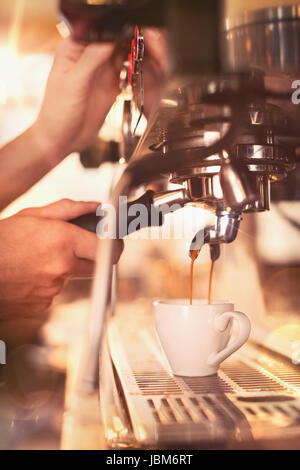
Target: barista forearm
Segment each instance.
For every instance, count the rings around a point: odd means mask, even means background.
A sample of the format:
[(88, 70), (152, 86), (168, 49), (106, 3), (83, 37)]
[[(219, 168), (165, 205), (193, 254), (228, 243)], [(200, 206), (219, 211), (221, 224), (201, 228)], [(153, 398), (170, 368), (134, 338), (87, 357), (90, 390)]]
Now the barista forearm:
[(58, 157), (58, 152), (54, 149), (47, 148), (41, 140), (34, 126), (26, 131), (21, 135), (0, 149), (0, 210), (2, 210), (14, 200), (26, 191), (50, 170), (61, 160)]

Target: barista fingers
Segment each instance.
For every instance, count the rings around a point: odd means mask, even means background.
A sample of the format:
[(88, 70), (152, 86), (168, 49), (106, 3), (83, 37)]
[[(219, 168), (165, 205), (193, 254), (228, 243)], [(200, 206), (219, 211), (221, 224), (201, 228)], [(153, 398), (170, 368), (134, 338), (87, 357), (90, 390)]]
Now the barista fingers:
[(5, 365), (6, 363), (6, 346), (4, 342), (5, 341), (0, 340), (0, 365)]
[[(190, 237), (191, 233), (198, 232), (193, 241), (197, 247), (204, 242), (200, 239), (203, 237), (202, 231), (199, 231), (199, 218), (191, 216), (189, 212), (182, 210), (180, 204), (164, 204), (160, 206), (159, 211), (155, 205), (151, 205), (151, 209), (142, 203), (131, 204), (128, 210), (127, 203), (128, 201), (126, 196), (119, 196), (119, 207), (118, 216), (114, 205), (107, 203), (102, 204), (98, 208), (96, 214), (100, 220), (97, 225), (96, 232), (99, 239), (121, 239), (127, 236), (133, 239), (168, 239), (183, 240)], [(166, 215), (175, 212), (176, 210), (176, 218), (167, 219), (163, 225), (162, 221)], [(150, 228), (139, 233), (137, 232), (142, 228)]]

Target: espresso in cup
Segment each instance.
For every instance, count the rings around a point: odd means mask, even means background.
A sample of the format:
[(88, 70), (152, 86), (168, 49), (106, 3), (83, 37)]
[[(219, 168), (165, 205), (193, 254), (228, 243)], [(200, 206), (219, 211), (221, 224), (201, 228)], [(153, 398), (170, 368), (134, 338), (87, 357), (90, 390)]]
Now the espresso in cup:
[[(172, 370), (175, 375), (191, 377), (201, 377), (216, 374), (221, 363), (244, 344), (248, 339), (251, 328), (250, 321), (244, 313), (235, 311), (232, 303), (224, 301), (212, 301), (209, 305), (207, 300), (194, 300), (191, 306), (188, 298), (176, 300), (158, 300), (154, 302), (154, 315), (156, 331), (162, 347)], [(233, 320), (237, 321), (239, 329), (237, 337), (230, 343)]]

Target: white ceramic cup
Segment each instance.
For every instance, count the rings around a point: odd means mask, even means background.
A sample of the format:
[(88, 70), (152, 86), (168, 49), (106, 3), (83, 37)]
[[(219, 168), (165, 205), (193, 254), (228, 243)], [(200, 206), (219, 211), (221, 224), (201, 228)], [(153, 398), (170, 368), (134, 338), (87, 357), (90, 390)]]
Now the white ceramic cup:
[[(249, 337), (251, 326), (248, 317), (243, 313), (235, 311), (232, 303), (224, 301), (215, 301), (210, 304), (203, 300), (194, 300), (192, 306), (187, 299), (177, 299), (175, 300), (158, 300), (154, 302), (154, 314), (156, 330), (161, 344), (172, 370), (175, 375), (194, 377), (199, 376), (207, 376), (216, 374), (219, 366), (224, 360), (243, 345)], [(237, 321), (239, 327), (238, 336), (229, 344), (233, 320)]]

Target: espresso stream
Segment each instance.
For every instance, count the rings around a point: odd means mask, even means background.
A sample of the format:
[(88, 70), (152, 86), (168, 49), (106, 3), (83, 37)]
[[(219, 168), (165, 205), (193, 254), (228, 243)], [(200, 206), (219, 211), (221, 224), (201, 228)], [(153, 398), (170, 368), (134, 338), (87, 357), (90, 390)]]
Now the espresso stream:
[[(193, 297), (193, 275), (194, 263), (196, 259), (198, 254), (197, 250), (193, 250), (190, 254), (191, 261), (190, 268), (190, 305), (192, 305)], [(214, 262), (213, 260), (211, 261), (209, 278), (208, 295), (208, 304), (212, 304), (211, 303), (212, 283), (214, 266)]]
[(192, 305), (193, 293), (193, 273), (194, 263), (198, 255), (198, 251), (196, 250), (194, 250), (190, 252), (191, 263), (190, 266), (190, 305)]
[(209, 279), (208, 296), (208, 304), (211, 304), (211, 299), (212, 287), (212, 283), (214, 267), (214, 262), (215, 261), (211, 260), (210, 270)]

